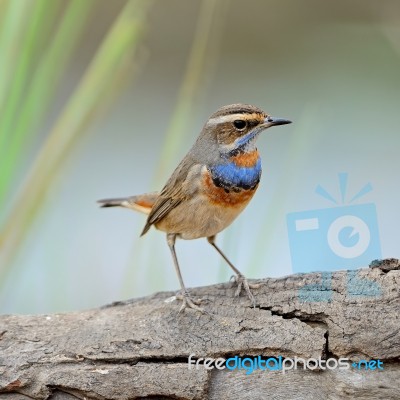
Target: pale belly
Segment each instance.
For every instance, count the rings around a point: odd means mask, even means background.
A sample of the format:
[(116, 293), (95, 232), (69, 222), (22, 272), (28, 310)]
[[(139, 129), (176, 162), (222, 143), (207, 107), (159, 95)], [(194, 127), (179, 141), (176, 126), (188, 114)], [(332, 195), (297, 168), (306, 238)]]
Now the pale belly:
[(191, 199), (180, 204), (158, 223), (156, 224), (156, 228), (167, 233), (176, 233), (181, 239), (194, 239), (213, 236), (220, 232), (230, 225), (233, 221), (240, 213), (244, 209), (248, 202), (242, 203), (240, 207), (226, 207), (221, 205), (211, 204), (205, 197), (195, 199)]
[(242, 190), (238, 192), (232, 190), (227, 193), (224, 189), (209, 185), (205, 180), (202, 190), (191, 198), (184, 201), (168, 213), (169, 214), (155, 225), (157, 229), (169, 233), (175, 233), (183, 239), (194, 239), (213, 236), (220, 232), (230, 225), (246, 206), (253, 196), (257, 188), (257, 186), (249, 190)]

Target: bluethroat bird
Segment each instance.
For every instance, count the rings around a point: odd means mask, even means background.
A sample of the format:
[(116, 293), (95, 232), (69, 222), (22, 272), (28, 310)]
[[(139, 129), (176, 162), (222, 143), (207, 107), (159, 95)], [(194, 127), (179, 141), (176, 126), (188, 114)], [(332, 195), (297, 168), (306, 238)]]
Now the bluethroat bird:
[(254, 306), (256, 301), (250, 289), (254, 288), (243, 275), (228, 259), (215, 242), (216, 235), (230, 225), (251, 200), (259, 184), (261, 173), (261, 160), (256, 145), (256, 140), (261, 132), (272, 126), (290, 124), (289, 120), (272, 117), (257, 107), (244, 104), (233, 104), (218, 109), (207, 121), (193, 146), (177, 167), (161, 191), (123, 198), (99, 200), (102, 207), (119, 206), (136, 210), (148, 215), (147, 220), (141, 235), (145, 234), (153, 224), (159, 230), (166, 232), (167, 240), (181, 287), (180, 297), (183, 301), (180, 311), (188, 307), (204, 312), (189, 295), (182, 278), (175, 249), (176, 238), (191, 240), (205, 237), (234, 271), (237, 287), (235, 297), (244, 289)]

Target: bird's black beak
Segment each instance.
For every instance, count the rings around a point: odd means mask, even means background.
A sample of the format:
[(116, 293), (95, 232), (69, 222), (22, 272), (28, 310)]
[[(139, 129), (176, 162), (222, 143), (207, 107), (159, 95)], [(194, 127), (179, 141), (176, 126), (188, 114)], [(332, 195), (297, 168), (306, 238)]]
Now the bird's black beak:
[(286, 119), (273, 117), (271, 116), (269, 116), (265, 118), (265, 124), (269, 125), (267, 126), (272, 126), (290, 124), (292, 121)]

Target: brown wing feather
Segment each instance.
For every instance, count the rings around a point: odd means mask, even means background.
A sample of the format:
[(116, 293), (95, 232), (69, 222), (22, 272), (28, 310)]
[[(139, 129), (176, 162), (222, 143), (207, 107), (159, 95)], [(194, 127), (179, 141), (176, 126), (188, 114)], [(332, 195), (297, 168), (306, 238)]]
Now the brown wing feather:
[(162, 220), (168, 213), (191, 195), (191, 193), (188, 189), (188, 185), (184, 184), (192, 167), (196, 165), (192, 157), (186, 156), (181, 162), (175, 170), (160, 193), (147, 219), (146, 224), (140, 236), (142, 236), (150, 229), (151, 225), (155, 224)]

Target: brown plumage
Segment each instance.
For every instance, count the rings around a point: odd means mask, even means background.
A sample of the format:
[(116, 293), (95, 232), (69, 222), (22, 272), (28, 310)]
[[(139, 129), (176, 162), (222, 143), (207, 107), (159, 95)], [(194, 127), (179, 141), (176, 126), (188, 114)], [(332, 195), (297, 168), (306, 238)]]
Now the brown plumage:
[(222, 107), (210, 116), (193, 146), (177, 167), (161, 191), (127, 198), (101, 200), (102, 207), (122, 206), (148, 214), (147, 220), (141, 235), (145, 234), (153, 224), (158, 229), (167, 233), (167, 239), (181, 286), (183, 303), (181, 311), (187, 306), (202, 311), (189, 296), (183, 283), (175, 251), (175, 238), (190, 239), (206, 237), (211, 245), (217, 250), (235, 272), (238, 286), (237, 296), (243, 287), (254, 305), (255, 301), (246, 278), (233, 265), (215, 244), (215, 236), (221, 231), (231, 224), (252, 198), (257, 188), (261, 172), (261, 163), (255, 142), (260, 132), (272, 126), (291, 123), (290, 121), (271, 117), (259, 108), (244, 104), (235, 104)]

